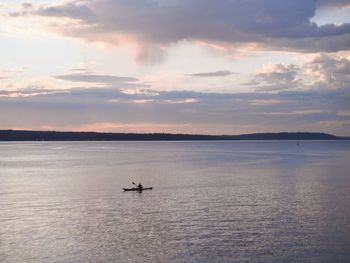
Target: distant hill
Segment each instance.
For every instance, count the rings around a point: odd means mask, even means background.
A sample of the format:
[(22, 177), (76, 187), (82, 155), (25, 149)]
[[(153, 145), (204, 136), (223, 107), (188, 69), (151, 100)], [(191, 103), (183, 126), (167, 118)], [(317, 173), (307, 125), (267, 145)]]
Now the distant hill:
[(232, 136), (228, 136), (230, 137), (234, 137), (234, 139), (241, 140), (336, 140), (345, 139), (347, 138), (339, 137), (330, 134), (313, 132), (282, 132), (280, 133), (263, 133), (247, 134)]
[(86, 132), (68, 132), (46, 131), (35, 131), (13, 130), (0, 130), (0, 141), (168, 141), (191, 140), (335, 140), (350, 139), (343, 137), (339, 137), (329, 134), (324, 133), (300, 132), (263, 133), (248, 134), (236, 135), (204, 135), (182, 134), (154, 133), (108, 133)]

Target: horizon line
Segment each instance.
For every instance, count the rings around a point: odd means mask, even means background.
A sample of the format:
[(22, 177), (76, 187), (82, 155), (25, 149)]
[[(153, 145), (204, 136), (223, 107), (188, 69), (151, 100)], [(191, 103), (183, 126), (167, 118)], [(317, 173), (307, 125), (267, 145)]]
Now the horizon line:
[(349, 139), (350, 136), (340, 136), (329, 133), (322, 132), (316, 131), (289, 131), (267, 132), (259, 132), (236, 134), (204, 134), (196, 133), (198, 134), (190, 133), (180, 133), (158, 132), (124, 132), (92, 131), (70, 131), (64, 130), (66, 131), (52, 130), (36, 130), (18, 129), (20, 130), (14, 129), (0, 129), (0, 132), (10, 132), (19, 133), (17, 132), (24, 133), (26, 132), (31, 133), (50, 133), (65, 134), (63, 133), (70, 134), (83, 134), (106, 135), (132, 135), (139, 136), (145, 135), (145, 136), (149, 135), (172, 136), (183, 136), (206, 137), (231, 137), (231, 138), (243, 136), (270, 136), (277, 135), (275, 136), (282, 135), (309, 135), (330, 136), (335, 138), (333, 139)]

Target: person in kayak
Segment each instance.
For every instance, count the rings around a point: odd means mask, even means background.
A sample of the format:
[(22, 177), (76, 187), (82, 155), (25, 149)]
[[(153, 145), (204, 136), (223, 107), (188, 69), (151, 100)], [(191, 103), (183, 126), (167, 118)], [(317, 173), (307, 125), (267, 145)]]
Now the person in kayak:
[(139, 183), (138, 186), (139, 191), (142, 191), (143, 189), (143, 187), (141, 183)]

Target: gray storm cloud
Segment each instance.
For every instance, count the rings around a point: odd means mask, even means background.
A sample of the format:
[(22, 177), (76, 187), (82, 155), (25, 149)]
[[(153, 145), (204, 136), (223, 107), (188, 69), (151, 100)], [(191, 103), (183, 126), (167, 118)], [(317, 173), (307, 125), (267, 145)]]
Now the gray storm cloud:
[(168, 0), (102, 0), (98, 1), (87, 0), (83, 1), (72, 1), (54, 5), (38, 5), (35, 9), (25, 10), (14, 15), (37, 15), (47, 17), (63, 17), (73, 19), (79, 22), (68, 28), (60, 28), (64, 34), (92, 41), (105, 41), (110, 43), (112, 35), (128, 35), (147, 45), (161, 46), (172, 44), (185, 40), (198, 40), (233, 45), (249, 43), (257, 43), (263, 47), (278, 50), (290, 50), (304, 52), (333, 51), (348, 50), (350, 46), (350, 23), (318, 25), (311, 21), (316, 12), (317, 8), (325, 8), (349, 5), (349, 1), (296, 0), (248, 0), (244, 1), (236, 0)]

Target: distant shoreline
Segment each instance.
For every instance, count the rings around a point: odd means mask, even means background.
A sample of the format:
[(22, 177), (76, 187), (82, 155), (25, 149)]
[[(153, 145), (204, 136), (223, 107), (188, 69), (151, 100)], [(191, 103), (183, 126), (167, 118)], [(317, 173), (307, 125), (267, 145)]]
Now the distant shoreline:
[(240, 134), (242, 135), (217, 135), (183, 134), (157, 133), (113, 133), (91, 132), (70, 132), (48, 131), (37, 131), (15, 130), (0, 130), (0, 141), (213, 141), (220, 140), (224, 141), (233, 140), (239, 141), (252, 140), (266, 141), (267, 140), (292, 140), (296, 141), (309, 140), (349, 140), (350, 137), (341, 137), (330, 134), (317, 132), (290, 132), (268, 133)]

